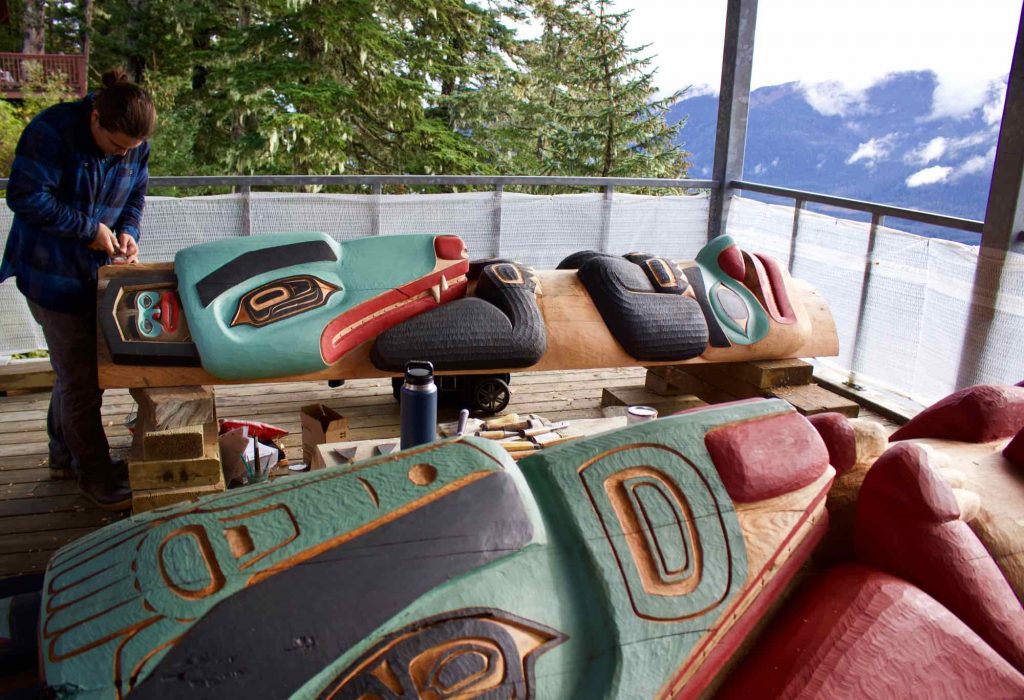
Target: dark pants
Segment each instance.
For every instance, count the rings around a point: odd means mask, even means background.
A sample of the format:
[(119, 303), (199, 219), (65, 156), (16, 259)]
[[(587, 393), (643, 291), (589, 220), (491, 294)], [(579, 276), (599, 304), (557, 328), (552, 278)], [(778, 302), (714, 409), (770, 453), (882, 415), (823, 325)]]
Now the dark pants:
[(102, 392), (98, 385), (96, 345), (96, 319), (94, 314), (74, 314), (52, 311), (28, 301), (31, 314), (41, 326), (48, 346), (50, 361), (56, 375), (47, 417), (47, 429), (49, 440), (50, 467), (74, 469), (80, 481), (100, 481), (109, 478), (112, 468), (107, 440), (101, 420)]

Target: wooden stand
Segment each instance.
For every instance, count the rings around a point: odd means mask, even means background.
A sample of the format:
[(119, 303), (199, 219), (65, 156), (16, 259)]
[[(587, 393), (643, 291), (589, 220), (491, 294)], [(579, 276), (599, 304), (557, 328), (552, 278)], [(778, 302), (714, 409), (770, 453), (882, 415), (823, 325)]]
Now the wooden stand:
[(225, 487), (219, 454), (218, 435), (213, 389), (209, 387), (192, 386), (145, 389), (131, 389), (130, 393), (138, 403), (139, 409), (134, 431), (132, 452), (129, 458), (129, 479), (133, 494), (133, 512), (138, 513), (176, 503), (195, 500), (201, 496), (222, 491)]
[(671, 391), (694, 395), (709, 403), (719, 403), (757, 397), (775, 397), (789, 401), (801, 414), (808, 415), (829, 412), (837, 412), (852, 418), (859, 414), (859, 404), (834, 394), (813, 383), (813, 368), (809, 363), (795, 359), (784, 359), (732, 363), (689, 365), (649, 366), (646, 383), (648, 389), (657, 393)]

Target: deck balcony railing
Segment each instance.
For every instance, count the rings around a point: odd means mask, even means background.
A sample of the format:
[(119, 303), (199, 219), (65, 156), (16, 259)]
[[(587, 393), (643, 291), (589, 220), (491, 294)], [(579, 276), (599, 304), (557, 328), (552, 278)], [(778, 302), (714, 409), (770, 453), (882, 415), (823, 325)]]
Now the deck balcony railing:
[(79, 96), (85, 96), (87, 89), (87, 63), (85, 55), (43, 54), (32, 54), (0, 52), (0, 95), (5, 98), (16, 99), (24, 97), (24, 86), (33, 76), (33, 65), (40, 66), (45, 78), (62, 76), (70, 91)]

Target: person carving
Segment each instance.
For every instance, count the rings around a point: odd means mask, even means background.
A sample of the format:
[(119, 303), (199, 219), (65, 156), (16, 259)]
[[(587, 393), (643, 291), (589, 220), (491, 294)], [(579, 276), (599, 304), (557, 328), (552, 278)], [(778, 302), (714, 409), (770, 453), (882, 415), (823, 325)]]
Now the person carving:
[(96, 300), (97, 272), (100, 265), (137, 263), (141, 220), (148, 181), (149, 140), (156, 125), (156, 111), (150, 95), (119, 69), (102, 75), (103, 88), (77, 101), (53, 105), (36, 116), (25, 128), (17, 145), (6, 194), (7, 204), (15, 215), (0, 267), (0, 282), (14, 276), (35, 320), (41, 325), (56, 376), (47, 417), (51, 477), (76, 476), (82, 493), (104, 510), (124, 510), (131, 505), (125, 462), (112, 460), (101, 419), (102, 392), (98, 385), (96, 349)]

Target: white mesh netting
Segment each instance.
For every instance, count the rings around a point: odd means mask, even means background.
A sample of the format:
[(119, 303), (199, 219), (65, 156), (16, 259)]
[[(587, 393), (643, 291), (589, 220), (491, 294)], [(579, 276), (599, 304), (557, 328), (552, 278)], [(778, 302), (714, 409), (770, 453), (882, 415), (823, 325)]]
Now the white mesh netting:
[[(1005, 265), (1000, 295), (986, 304), (995, 314), (987, 337), (967, 325), (978, 248), (920, 237), (884, 227), (878, 230), (867, 277), (865, 275), (869, 225), (802, 211), (798, 235), (792, 238), (794, 208), (735, 197), (731, 204), (727, 230), (745, 247), (772, 255), (791, 268), (792, 274), (813, 283), (829, 303), (839, 331), (841, 355), (826, 362), (841, 370), (855, 369), (859, 380), (891, 388), (927, 405), (957, 387), (964, 345), (979, 357), (978, 381), (1017, 382), (1024, 374), (1024, 255), (1011, 253)], [(545, 196), (513, 193), (476, 192), (459, 194), (353, 195), (254, 193), (247, 204), (243, 195), (179, 198), (149, 197), (143, 224), (142, 258), (149, 262), (170, 261), (180, 248), (223, 237), (293, 231), (323, 231), (340, 240), (375, 234), (450, 233), (463, 237), (473, 258), (504, 256), (541, 268), (552, 268), (569, 253), (590, 248), (616, 253), (641, 250), (678, 258), (692, 258), (705, 242), (709, 200), (704, 195), (661, 197), (616, 193), (609, 202), (602, 193)], [(0, 285), (0, 357), (46, 346), (12, 279)], [(0, 248), (5, 243), (12, 216), (7, 207), (0, 207)]]
[(1024, 255), (1008, 253), (998, 299), (983, 301), (982, 309), (994, 310), (993, 321), (987, 337), (970, 322), (969, 312), (978, 248), (942, 240), (925, 238), (880, 226), (868, 266), (869, 225), (802, 211), (796, 241), (792, 239), (794, 208), (737, 198), (731, 201), (727, 230), (742, 246), (767, 253), (790, 265), (792, 274), (813, 284), (828, 302), (836, 322), (841, 348), (840, 355), (823, 363), (844, 371), (855, 369), (858, 382), (889, 388), (927, 405), (958, 388), (964, 344), (980, 357), (975, 382), (1016, 383), (1024, 377)]

